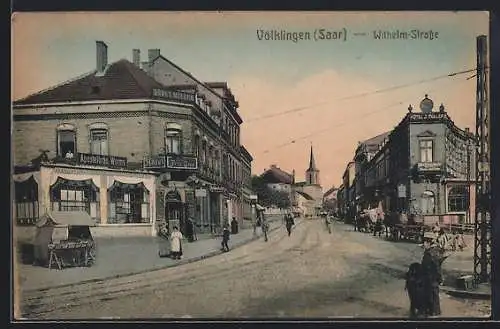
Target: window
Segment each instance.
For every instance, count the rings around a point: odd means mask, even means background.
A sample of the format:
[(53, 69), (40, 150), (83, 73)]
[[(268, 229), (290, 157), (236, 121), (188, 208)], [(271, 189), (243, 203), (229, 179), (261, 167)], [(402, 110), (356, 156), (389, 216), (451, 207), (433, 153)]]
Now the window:
[(201, 161), (203, 165), (205, 165), (207, 160), (207, 142), (204, 140), (202, 143), (201, 157)]
[(17, 225), (34, 225), (39, 217), (38, 192), (38, 185), (32, 175), (30, 178), (24, 181), (20, 182), (15, 182), (15, 195), (16, 217)]
[(200, 139), (199, 135), (195, 135), (194, 137), (193, 150), (193, 154), (197, 157), (199, 156), (200, 152)]
[(422, 140), (418, 143), (420, 143), (420, 161), (423, 162), (433, 162), (433, 141), (431, 140)]
[(52, 210), (59, 211), (86, 211), (96, 222), (100, 222), (100, 212), (99, 205), (100, 201), (98, 188), (91, 179), (81, 181), (67, 180), (59, 177), (55, 183), (50, 189), (52, 208)]
[(76, 134), (74, 130), (69, 130), (65, 129), (63, 130), (58, 130), (58, 155), (62, 157), (64, 157), (68, 154), (75, 154), (76, 152)]
[(90, 130), (91, 148), (91, 153), (93, 154), (104, 155), (108, 155), (108, 133), (107, 129), (92, 129)]
[(448, 194), (448, 212), (465, 212), (468, 208), (468, 204), (469, 194), (466, 186), (458, 186), (451, 188)]
[(166, 148), (165, 148), (167, 153), (180, 154), (181, 154), (181, 140), (182, 134), (181, 129), (177, 128), (168, 128), (167, 126), (166, 137)]
[(430, 191), (425, 191), (422, 196), (421, 203), (422, 213), (425, 214), (434, 214), (435, 212), (435, 200), (434, 193)]
[(110, 199), (109, 223), (149, 223), (150, 219), (149, 208), (149, 192), (142, 183), (136, 184), (127, 184), (115, 181), (109, 191)]

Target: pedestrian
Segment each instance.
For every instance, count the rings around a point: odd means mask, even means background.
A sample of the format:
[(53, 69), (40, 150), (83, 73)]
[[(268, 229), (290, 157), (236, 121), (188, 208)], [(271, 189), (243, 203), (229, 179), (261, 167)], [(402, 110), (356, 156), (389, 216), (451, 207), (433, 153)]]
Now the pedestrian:
[(221, 246), (222, 246), (221, 250), (225, 252), (228, 252), (229, 250), (228, 241), (230, 240), (230, 236), (229, 225), (225, 225), (222, 234), (222, 239)]
[(424, 313), (428, 316), (439, 316), (441, 313), (439, 293), (439, 286), (442, 282), (441, 265), (443, 260), (443, 255), (441, 250), (437, 244), (433, 233), (429, 232), (424, 234), (424, 241), (423, 245), (424, 249), (424, 253), (421, 264), (422, 266), (423, 282), (424, 296), (425, 300), (424, 305)]
[(235, 217), (234, 216), (231, 222), (231, 234), (237, 234), (238, 232), (238, 223)]
[(173, 259), (181, 259), (182, 257), (182, 242), (183, 236), (181, 232), (179, 230), (177, 226), (175, 226), (172, 232), (170, 237), (171, 243), (171, 254)]
[(331, 233), (331, 219), (329, 215), (328, 214), (325, 218), (325, 224), (327, 229), (330, 235)]
[(189, 217), (186, 223), (186, 236), (189, 242), (193, 242), (194, 240), (194, 223), (192, 219), (190, 218)]
[(264, 235), (264, 239), (266, 243), (268, 240), (268, 235), (269, 225), (267, 221), (265, 220), (263, 220), (262, 225), (262, 231)]
[(293, 218), (292, 216), (288, 216), (287, 218), (286, 227), (288, 234), (288, 236), (292, 236), (291, 235), (292, 228), (294, 224)]
[(170, 255), (169, 242), (169, 234), (168, 229), (165, 223), (163, 223), (160, 227), (158, 233), (158, 245), (159, 249), (158, 254), (160, 258), (167, 257), (171, 256)]
[(424, 286), (422, 268), (421, 264), (415, 262), (410, 265), (407, 273), (405, 279), (405, 290), (407, 291), (410, 302), (410, 316), (413, 317), (423, 314), (425, 311), (425, 303)]

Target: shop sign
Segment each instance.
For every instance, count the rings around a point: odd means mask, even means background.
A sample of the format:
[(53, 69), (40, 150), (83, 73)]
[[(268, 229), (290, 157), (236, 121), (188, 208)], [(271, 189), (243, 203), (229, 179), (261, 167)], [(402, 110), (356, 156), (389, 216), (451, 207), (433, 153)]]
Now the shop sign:
[(78, 153), (77, 158), (77, 163), (83, 165), (103, 166), (108, 167), (123, 168), (127, 168), (127, 158), (123, 157), (110, 156), (93, 154)]
[(222, 187), (211, 187), (209, 188), (210, 192), (215, 193), (222, 193), (226, 190)]
[(207, 196), (207, 192), (206, 189), (196, 189), (195, 192), (195, 197), (205, 197)]
[(398, 184), (398, 197), (401, 198), (405, 198), (406, 196), (406, 186), (404, 184), (400, 184), (399, 186)]
[(166, 166), (166, 157), (164, 156), (145, 156), (143, 160), (143, 168), (146, 169), (152, 169), (165, 168)]
[(197, 158), (192, 156), (186, 156), (179, 155), (175, 156), (167, 156), (166, 161), (166, 167), (170, 169), (183, 169), (196, 170), (198, 166), (197, 165)]

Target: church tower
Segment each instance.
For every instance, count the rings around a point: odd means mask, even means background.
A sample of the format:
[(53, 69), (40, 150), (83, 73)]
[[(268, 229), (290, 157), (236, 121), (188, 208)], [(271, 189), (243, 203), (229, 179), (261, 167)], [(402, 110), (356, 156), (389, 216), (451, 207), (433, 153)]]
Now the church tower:
[(313, 153), (313, 148), (311, 144), (310, 156), (309, 167), (306, 171), (306, 183), (309, 185), (319, 185), (319, 171), (316, 167), (315, 161)]

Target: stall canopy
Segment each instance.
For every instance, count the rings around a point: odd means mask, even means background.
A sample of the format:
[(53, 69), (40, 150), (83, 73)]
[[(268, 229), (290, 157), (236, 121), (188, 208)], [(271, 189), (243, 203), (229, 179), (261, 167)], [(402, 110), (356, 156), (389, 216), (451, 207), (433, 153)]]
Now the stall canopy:
[(38, 228), (46, 226), (87, 226), (92, 227), (96, 225), (88, 213), (84, 211), (79, 211), (59, 212), (55, 211), (53, 212), (44, 214), (37, 222), (36, 225)]
[(57, 243), (63, 240), (77, 239), (88, 240), (92, 240), (92, 236), (89, 228), (96, 225), (88, 213), (83, 211), (72, 211), (68, 212), (55, 212), (47, 213), (40, 217), (36, 224), (36, 231), (34, 243), (35, 260), (42, 264), (48, 262), (48, 247), (50, 243)]
[(266, 210), (264, 209), (266, 208), (258, 204), (256, 204), (256, 209), (260, 211)]

